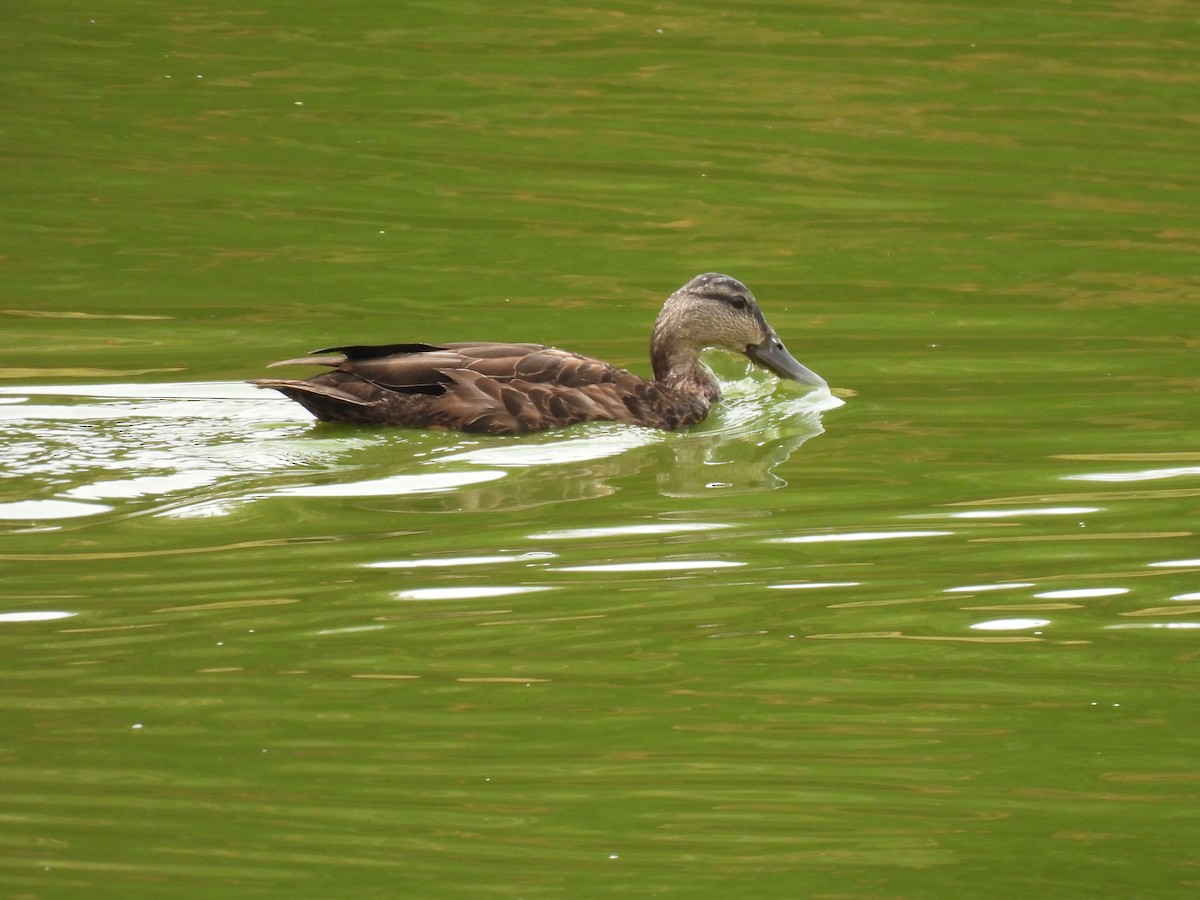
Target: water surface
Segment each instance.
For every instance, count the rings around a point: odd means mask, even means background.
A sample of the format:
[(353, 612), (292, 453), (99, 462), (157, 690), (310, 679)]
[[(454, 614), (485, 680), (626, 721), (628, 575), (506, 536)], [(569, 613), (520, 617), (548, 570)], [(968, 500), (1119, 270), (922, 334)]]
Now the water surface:
[[(353, 12), (283, 5), (175, 7), (145, 2), (84, 11), (46, 3), (6, 15), (0, 322), (0, 640), (5, 677), (0, 882), (11, 896), (564, 896), (796, 897), (1191, 896), (1197, 888), (1195, 669), (1200, 620), (1197, 304), (1196, 21), (1180, 4), (857, 4), (355, 5)], [(662, 298), (696, 273), (715, 269), (746, 280), (797, 357), (829, 379), (844, 406), (802, 394), (733, 360), (714, 358), (727, 401), (705, 425), (678, 435), (600, 424), (518, 439), (320, 426), (283, 398), (245, 386), (271, 360), (360, 340), (534, 340), (602, 356), (645, 373), (647, 332)]]

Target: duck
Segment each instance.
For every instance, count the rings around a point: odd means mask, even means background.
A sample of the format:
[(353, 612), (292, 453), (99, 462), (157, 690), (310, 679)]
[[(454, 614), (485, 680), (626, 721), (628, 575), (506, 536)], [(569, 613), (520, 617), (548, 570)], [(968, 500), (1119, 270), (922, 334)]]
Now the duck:
[(367, 425), (389, 425), (493, 435), (520, 435), (587, 422), (609, 421), (665, 430), (686, 428), (704, 420), (721, 396), (715, 376), (700, 360), (701, 351), (715, 348), (739, 353), (776, 376), (828, 391), (828, 382), (794, 358), (764, 316), (753, 293), (739, 280), (721, 273), (705, 273), (691, 279), (667, 298), (653, 326), (650, 344), (651, 380), (600, 359), (533, 343), (462, 342), (340, 346), (311, 351), (311, 355), (272, 363), (267, 367), (319, 365), (328, 370), (304, 380), (265, 378), (248, 382), (258, 387), (278, 391), (305, 408), (321, 422)]

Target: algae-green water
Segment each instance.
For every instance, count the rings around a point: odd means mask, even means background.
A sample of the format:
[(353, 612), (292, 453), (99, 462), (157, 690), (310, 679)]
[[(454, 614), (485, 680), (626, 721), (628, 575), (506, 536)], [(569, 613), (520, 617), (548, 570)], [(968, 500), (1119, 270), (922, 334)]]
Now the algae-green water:
[[(1012, 897), (1192, 897), (1198, 886), (1200, 551), (1198, 28), (1194, 8), (1178, 3), (557, 3), (164, 4), (20, 3), (2, 15), (0, 159), (0, 892), (13, 897)], [(599, 356), (648, 375), (648, 330), (665, 295), (705, 270), (745, 280), (796, 357), (828, 379), (844, 406), (821, 405), (736, 360), (713, 357), (727, 399), (706, 424), (676, 435), (602, 424), (516, 439), (318, 425), (285, 398), (244, 385), (271, 361), (346, 342), (532, 340)]]

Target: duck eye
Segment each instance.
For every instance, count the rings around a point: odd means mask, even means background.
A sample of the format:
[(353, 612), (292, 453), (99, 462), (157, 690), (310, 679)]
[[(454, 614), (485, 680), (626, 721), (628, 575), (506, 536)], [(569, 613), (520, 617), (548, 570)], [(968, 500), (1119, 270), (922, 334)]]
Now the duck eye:
[(747, 299), (741, 295), (735, 295), (729, 301), (731, 306), (738, 310), (745, 310), (748, 305)]

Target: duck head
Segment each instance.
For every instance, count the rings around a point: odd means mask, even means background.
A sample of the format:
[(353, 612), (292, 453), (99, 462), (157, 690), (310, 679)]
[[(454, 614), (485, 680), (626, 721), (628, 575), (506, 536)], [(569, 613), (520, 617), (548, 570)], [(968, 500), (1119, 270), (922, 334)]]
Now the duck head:
[(694, 370), (698, 365), (699, 352), (707, 348), (719, 348), (743, 354), (753, 362), (783, 378), (828, 389), (828, 382), (793, 357), (763, 315), (753, 294), (744, 284), (728, 275), (709, 273), (697, 276), (673, 293), (667, 300), (655, 324), (651, 344), (651, 355), (656, 379), (665, 380)]

